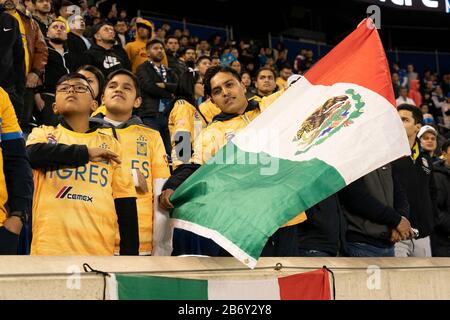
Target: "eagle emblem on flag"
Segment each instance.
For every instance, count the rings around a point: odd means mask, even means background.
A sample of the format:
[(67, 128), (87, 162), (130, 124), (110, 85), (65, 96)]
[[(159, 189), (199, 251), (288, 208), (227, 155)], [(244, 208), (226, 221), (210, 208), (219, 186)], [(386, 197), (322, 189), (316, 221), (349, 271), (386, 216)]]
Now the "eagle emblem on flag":
[(296, 153), (296, 155), (302, 154), (315, 145), (320, 144), (344, 127), (350, 126), (354, 119), (358, 118), (363, 112), (364, 103), (361, 96), (352, 89), (347, 89), (344, 95), (335, 96), (326, 100), (320, 107), (316, 108), (312, 114), (302, 123), (293, 140), (300, 148)]

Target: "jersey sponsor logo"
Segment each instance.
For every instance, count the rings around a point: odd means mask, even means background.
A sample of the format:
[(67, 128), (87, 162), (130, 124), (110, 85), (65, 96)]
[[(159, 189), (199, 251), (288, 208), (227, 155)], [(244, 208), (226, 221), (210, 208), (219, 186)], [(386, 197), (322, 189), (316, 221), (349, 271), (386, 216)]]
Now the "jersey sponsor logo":
[(3, 29), (4, 32), (8, 32), (14, 29), (11, 28), (3, 28)]
[(103, 67), (106, 69), (108, 69), (120, 64), (121, 64), (117, 57), (111, 56), (105, 56), (105, 59), (103, 63)]
[(47, 136), (48, 143), (53, 144), (57, 144), (57, 139), (53, 134), (49, 133)]
[(136, 154), (139, 156), (147, 156), (148, 151), (147, 144), (147, 139), (143, 136), (142, 135), (138, 137), (137, 142)]
[(93, 197), (91, 196), (80, 194), (73, 193), (69, 192), (74, 188), (71, 186), (64, 186), (57, 194), (55, 198), (60, 199), (66, 199), (79, 201), (88, 202), (93, 202)]

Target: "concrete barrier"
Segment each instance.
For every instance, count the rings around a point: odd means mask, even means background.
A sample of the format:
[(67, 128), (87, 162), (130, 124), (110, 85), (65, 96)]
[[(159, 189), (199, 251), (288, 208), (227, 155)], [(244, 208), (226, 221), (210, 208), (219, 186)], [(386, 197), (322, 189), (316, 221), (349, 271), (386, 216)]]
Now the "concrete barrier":
[[(356, 299), (450, 299), (450, 258), (281, 258), (261, 258), (255, 270), (250, 270), (233, 258), (187, 257), (52, 257), (4, 256), (0, 259), (0, 299), (102, 299), (104, 286), (103, 275), (83, 272), (83, 264), (87, 263), (93, 268), (101, 271), (118, 273), (125, 272), (203, 279), (258, 279), (277, 276), (284, 276), (320, 268), (325, 265), (333, 271), (335, 275), (337, 300)], [(274, 268), (277, 262), (282, 264), (281, 271)]]

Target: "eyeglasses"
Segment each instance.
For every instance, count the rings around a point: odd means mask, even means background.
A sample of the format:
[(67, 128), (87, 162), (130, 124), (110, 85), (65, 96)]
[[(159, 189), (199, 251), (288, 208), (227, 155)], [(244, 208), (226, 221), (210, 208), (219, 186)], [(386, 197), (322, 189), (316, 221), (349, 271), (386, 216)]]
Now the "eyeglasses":
[(56, 90), (58, 92), (63, 92), (65, 93), (70, 92), (71, 88), (72, 88), (74, 92), (79, 93), (87, 93), (87, 92), (91, 93), (92, 97), (94, 97), (93, 94), (92, 89), (88, 86), (81, 84), (69, 85), (71, 84), (62, 84), (58, 86)]

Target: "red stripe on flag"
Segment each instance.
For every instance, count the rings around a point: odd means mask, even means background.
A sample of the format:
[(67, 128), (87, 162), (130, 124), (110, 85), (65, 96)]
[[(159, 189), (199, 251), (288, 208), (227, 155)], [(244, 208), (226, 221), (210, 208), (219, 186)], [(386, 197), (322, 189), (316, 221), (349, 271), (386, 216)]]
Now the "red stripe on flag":
[(64, 186), (58, 193), (56, 196), (56, 198), (59, 198), (62, 193), (67, 189), (67, 186)]
[(328, 276), (328, 272), (324, 269), (312, 271), (280, 278), (278, 280), (280, 291), (280, 296), (281, 300), (330, 300), (331, 298), (329, 277)]
[(394, 106), (396, 105), (389, 68), (384, 49), (376, 28), (371, 29), (367, 27), (367, 19), (364, 19), (357, 28), (325, 56), (316, 63), (305, 75), (309, 82), (318, 85), (332, 85), (338, 82), (342, 82), (353, 83), (369, 89), (383, 96)]

